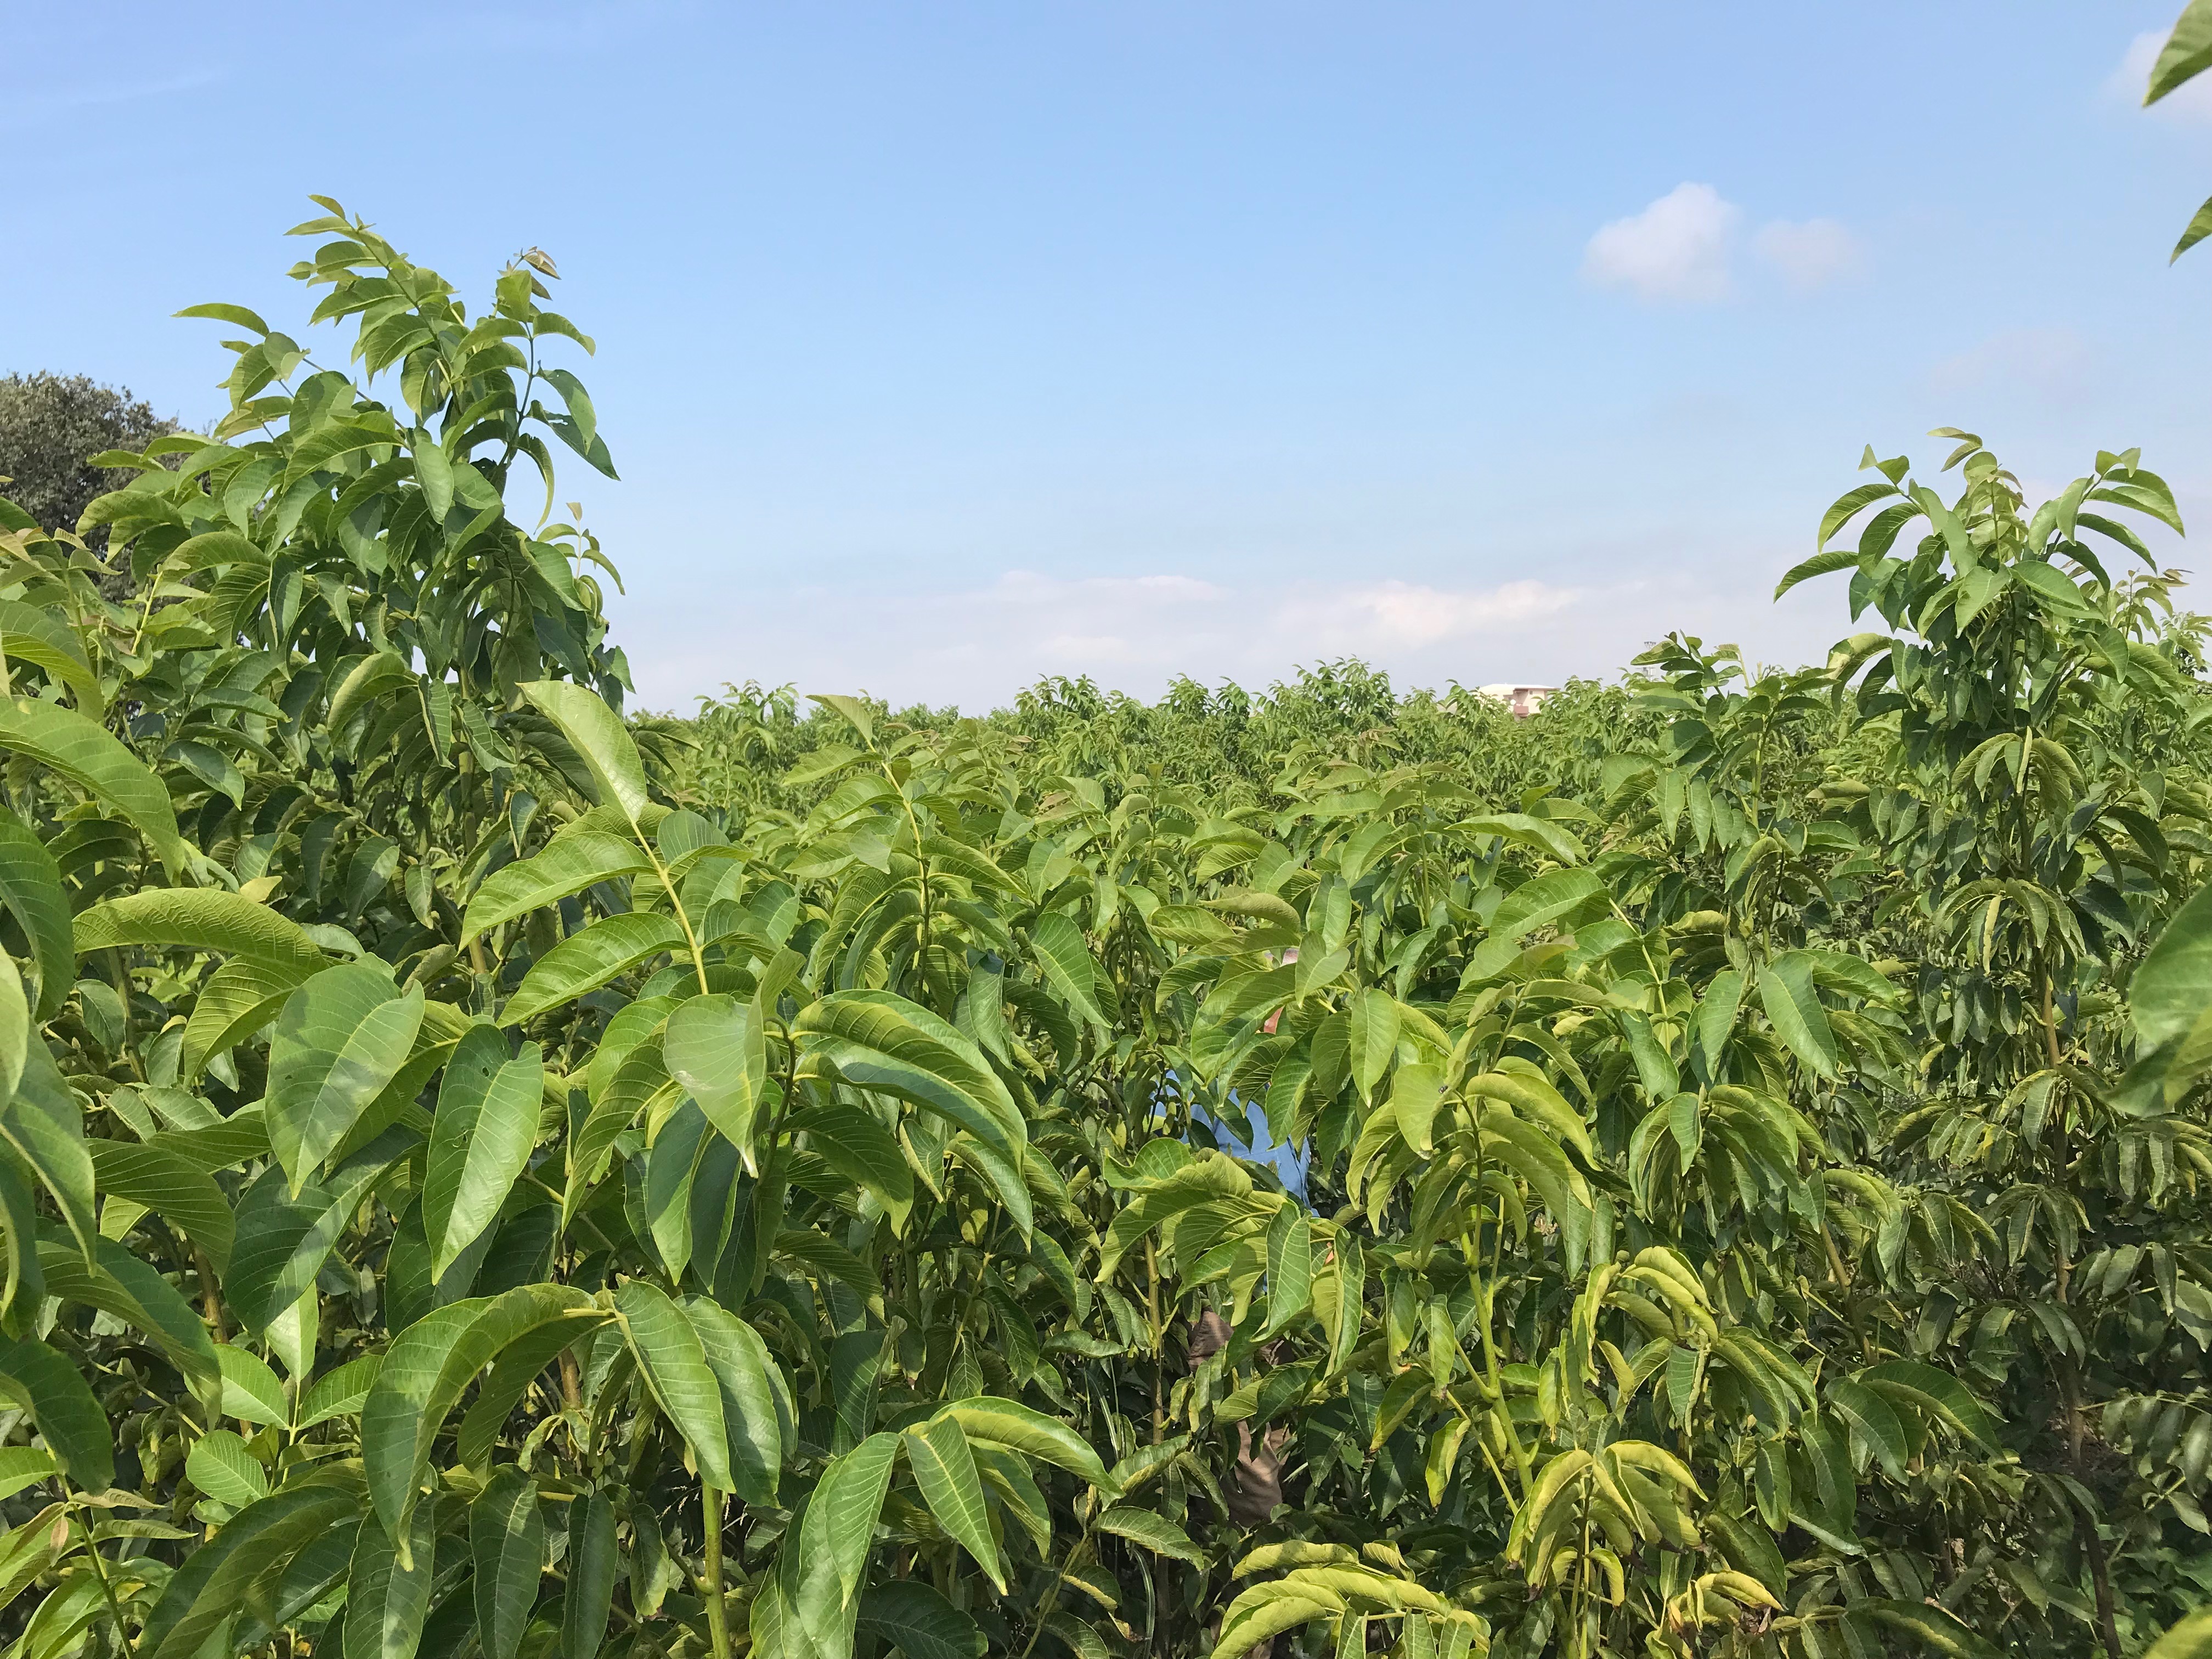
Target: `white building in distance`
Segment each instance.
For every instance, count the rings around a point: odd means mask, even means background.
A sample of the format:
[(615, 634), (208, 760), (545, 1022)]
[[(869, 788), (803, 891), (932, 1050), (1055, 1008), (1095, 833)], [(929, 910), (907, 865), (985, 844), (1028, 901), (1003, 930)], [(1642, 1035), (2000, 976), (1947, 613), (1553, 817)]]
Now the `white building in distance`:
[(1537, 711), (1549, 696), (1559, 690), (1557, 686), (1496, 684), (1478, 687), (1478, 694), (1503, 704), (1516, 718), (1526, 718)]

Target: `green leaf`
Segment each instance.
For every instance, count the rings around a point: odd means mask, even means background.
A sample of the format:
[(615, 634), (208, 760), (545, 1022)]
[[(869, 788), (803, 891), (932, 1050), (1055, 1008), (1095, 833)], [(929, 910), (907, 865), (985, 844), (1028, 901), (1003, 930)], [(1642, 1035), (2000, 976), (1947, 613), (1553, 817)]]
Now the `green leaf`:
[(1844, 546), (1826, 549), (1792, 567), (1780, 580), (1771, 597), (1778, 600), (1792, 588), (1804, 581), (1843, 569), (1855, 568), (1860, 562), (1861, 556), (1856, 550)]
[(1698, 1047), (1704, 1057), (1708, 1076), (1719, 1077), (1718, 1069), (1741, 1007), (1745, 984), (1743, 975), (1731, 967), (1715, 975), (1698, 1005), (1693, 1023)]
[(1998, 1447), (1998, 1425), (1989, 1411), (1956, 1376), (1917, 1360), (1893, 1360), (1875, 1364), (1858, 1372), (1856, 1379), (1893, 1398), (1904, 1398), (1921, 1413), (1943, 1420), (1956, 1431), (1992, 1450)]
[(106, 1413), (75, 1366), (61, 1354), (41, 1341), (27, 1339), (0, 1341), (0, 1387), (16, 1397), (29, 1412), (39, 1431), (71, 1485), (83, 1492), (104, 1492), (114, 1484), (113, 1443)]
[(571, 1505), (562, 1638), (562, 1659), (597, 1659), (611, 1613), (613, 1589), (621, 1567), (617, 1550), (617, 1514), (613, 1500), (605, 1490), (595, 1490)]
[(50, 1454), (39, 1449), (26, 1446), (0, 1449), (0, 1498), (9, 1497), (37, 1482), (53, 1478), (57, 1472), (55, 1462)]
[(2076, 583), (2049, 562), (2027, 557), (2009, 568), (2016, 580), (2063, 611), (2077, 616), (2090, 614), (2092, 606)]
[(517, 990), (502, 1008), (498, 1019), (502, 1025), (520, 1024), (573, 1001), (655, 957), (685, 949), (686, 940), (681, 927), (671, 918), (642, 912), (630, 912), (600, 919), (556, 945), (531, 967)]
[(46, 1043), (33, 1041), (24, 1050), (23, 1066), (13, 1098), (0, 1102), (0, 1138), (54, 1199), (82, 1252), (89, 1258), (98, 1231), (94, 1212), (94, 1171), (83, 1137), (82, 1110)]
[(727, 1491), (734, 1486), (720, 1382), (708, 1364), (702, 1339), (684, 1308), (655, 1286), (641, 1279), (631, 1279), (616, 1292), (615, 1304), (642, 1371), (665, 1414), (684, 1438), (704, 1482)]
[(627, 838), (601, 831), (571, 830), (556, 837), (535, 856), (507, 865), (487, 878), (470, 900), (461, 930), (465, 937), (479, 936), (516, 917), (553, 904), (599, 882), (647, 873), (653, 867), (641, 848)]
[(1538, 928), (1559, 922), (1605, 890), (1597, 875), (1584, 868), (1553, 870), (1525, 883), (1507, 894), (1491, 919), (1488, 938), (1494, 940), (1516, 939)]
[(240, 957), (222, 965), (200, 988), (187, 1020), (179, 1057), (180, 1081), (188, 1085), (198, 1079), (210, 1060), (250, 1036), (277, 1016), (289, 996), (324, 964), (321, 959), (304, 963), (283, 963)]
[(1887, 1633), (1902, 1634), (1922, 1649), (1956, 1659), (1997, 1659), (1999, 1650), (1976, 1633), (1945, 1608), (1927, 1601), (1905, 1601), (1866, 1596), (1849, 1604), (1845, 1617), (1852, 1626), (1876, 1626), (1882, 1634), (1869, 1633), (1876, 1644)]
[(810, 694), (810, 700), (821, 704), (843, 717), (858, 732), (865, 743), (872, 744), (874, 734), (874, 714), (865, 702), (852, 696), (831, 694)]
[(285, 1003), (271, 1043), (265, 1107), (270, 1146), (295, 1195), (313, 1177), (408, 1060), (425, 1013), (422, 988), (398, 991), (383, 963), (365, 961), (324, 969), (307, 980)]
[(1030, 941), (1035, 949), (1036, 961), (1047, 981), (1077, 1015), (1095, 1026), (1109, 1030), (1110, 1024), (1097, 1001), (1097, 969), (1079, 926), (1062, 912), (1050, 912), (1038, 917), (1030, 927)]
[(1368, 1097), (1395, 1058), (1401, 1021), (1398, 1004), (1383, 989), (1370, 986), (1356, 992), (1348, 1006), (1350, 1055), (1352, 1075), (1363, 1098)]
[(854, 1087), (892, 1095), (944, 1116), (1004, 1152), (1018, 1157), (1027, 1140), (1027, 1124), (1004, 1084), (980, 1050), (957, 1030), (925, 1008), (889, 991), (848, 991), (821, 999), (801, 1012), (793, 1025), (803, 1054), (800, 1077), (821, 1076), (826, 1069)]
[(75, 975), (75, 955), (70, 905), (57, 861), (27, 823), (5, 808), (0, 808), (0, 900), (19, 924), (30, 947), (39, 983), (35, 1014), (40, 1022), (52, 1018), (65, 1000)]
[(381, 698), (404, 686), (412, 686), (416, 678), (405, 662), (390, 651), (372, 652), (356, 665), (338, 684), (330, 698), (324, 724), (333, 738), (343, 733), (357, 715)]
[(1838, 1048), (1826, 1012), (1819, 1000), (1813, 976), (1813, 963), (1804, 952), (1788, 952), (1758, 971), (1761, 1004), (1777, 1034), (1802, 1061), (1821, 1078), (1833, 1079), (1838, 1074)]
[(235, 1224), (235, 1244), (222, 1288), (232, 1308), (249, 1330), (264, 1334), (315, 1283), (341, 1236), (354, 1222), (361, 1203), (396, 1160), (420, 1142), (405, 1128), (392, 1125), (347, 1159), (326, 1180), (291, 1194), (280, 1169), (267, 1170), (243, 1194)]
[(281, 1426), (289, 1419), (283, 1385), (267, 1363), (246, 1349), (223, 1345), (216, 1349), (222, 1379), (222, 1414), (262, 1425)]
[(1871, 1389), (1848, 1378), (1834, 1378), (1827, 1383), (1825, 1392), (1829, 1405), (1866, 1446), (1893, 1480), (1903, 1480), (1911, 1450), (1904, 1429), (1888, 1403)]
[(2212, 1659), (2212, 1608), (2189, 1613), (2166, 1632), (2145, 1652), (2142, 1659)]
[(167, 1146), (88, 1139), (83, 1146), (93, 1155), (93, 1182), (97, 1189), (147, 1206), (206, 1252), (217, 1268), (230, 1266), (230, 1242), (237, 1231), (222, 1191), (207, 1171)]
[(44, 701), (0, 697), (0, 744), (50, 769), (121, 814), (143, 836), (174, 881), (191, 866), (196, 855), (179, 834), (168, 793), (159, 778), (101, 726), (87, 716)]
[(2175, 262), (2185, 252), (2212, 234), (2212, 198), (2208, 198), (2196, 212), (2170, 254), (2169, 264)]
[(781, 1462), (793, 1442), (787, 1395), (766, 1344), (752, 1328), (712, 1300), (700, 1297), (684, 1305), (718, 1388), (727, 1437), (732, 1490), (748, 1504), (765, 1506), (775, 1504)]
[(914, 1174), (896, 1137), (863, 1107), (837, 1103), (811, 1109), (789, 1120), (788, 1127), (808, 1133), (811, 1146), (836, 1173), (872, 1193), (892, 1215), (894, 1228), (901, 1230), (914, 1198)]
[(1176, 1522), (1155, 1513), (1125, 1505), (1107, 1510), (1096, 1522), (1096, 1530), (1130, 1540), (1155, 1553), (1171, 1557), (1203, 1568), (1208, 1559)]
[(265, 1572), (281, 1569), (307, 1545), (335, 1532), (350, 1548), (358, 1533), (358, 1488), (309, 1476), (295, 1486), (251, 1504), (224, 1524), (210, 1540), (189, 1555), (169, 1580), (143, 1631), (138, 1650), (157, 1659), (192, 1659), (220, 1626), (236, 1618), (252, 1585)]
[(969, 1614), (956, 1608), (930, 1584), (909, 1579), (890, 1581), (868, 1588), (860, 1600), (856, 1629), (897, 1649), (908, 1659), (983, 1659), (988, 1646), (983, 1631)]
[(301, 1431), (342, 1416), (358, 1416), (384, 1361), (382, 1353), (373, 1353), (351, 1361), (319, 1377), (302, 1394), (298, 1405), (295, 1428)]
[(663, 1043), (664, 1056), (671, 1074), (684, 1086), (714, 1128), (738, 1150), (749, 1168), (757, 1173), (753, 1142), (757, 1116), (769, 1081), (765, 1024), (751, 1006), (728, 994), (715, 994), (688, 999), (669, 1015)]
[(974, 1444), (1014, 1451), (1065, 1469), (1109, 1495), (1119, 1491), (1096, 1452), (1069, 1426), (1011, 1400), (991, 1396), (975, 1396), (942, 1407), (935, 1415), (956, 1420)]
[(202, 1437), (186, 1456), (185, 1475), (202, 1492), (221, 1503), (238, 1509), (268, 1495), (269, 1487), (266, 1472), (247, 1449), (245, 1442), (232, 1431), (217, 1429)]
[(172, 314), (179, 319), (200, 319), (224, 321), (265, 337), (270, 332), (267, 325), (256, 313), (244, 307), (222, 302), (210, 302), (188, 307)]
[(471, 1506), (469, 1522), (477, 1632), (484, 1659), (516, 1659), (537, 1600), (544, 1564), (545, 1533), (535, 1480), (521, 1469), (510, 1466), (496, 1471)]
[(957, 1420), (941, 1413), (903, 1434), (908, 1459), (926, 1503), (946, 1534), (963, 1546), (1002, 1595), (1006, 1583), (974, 1456)]
[(165, 556), (164, 568), (183, 574), (242, 562), (264, 568), (270, 563), (270, 553), (236, 530), (222, 529), (193, 535)]
[(144, 945), (221, 952), (312, 973), (329, 960), (303, 927), (266, 906), (220, 889), (158, 889), (137, 892), (92, 906), (76, 916), (73, 928), (76, 955), (118, 946)]
[(404, 1533), (415, 1508), (418, 1481), (445, 1419), (474, 1376), (512, 1342), (552, 1325), (583, 1336), (611, 1316), (581, 1290), (554, 1285), (533, 1285), (436, 1309), (395, 1337), (362, 1410), (362, 1454), (370, 1496), (386, 1530), (396, 1536)]
[(2155, 103), (2212, 65), (2212, 0), (2191, 0), (2152, 67), (2143, 100), (2146, 105)]
[(1477, 817), (1462, 822), (1456, 827), (1461, 833), (1471, 836), (1495, 836), (1531, 847), (1563, 865), (1580, 865), (1587, 854), (1580, 841), (1564, 826), (1551, 820), (1522, 813), (1501, 813)]
[(2130, 1006), (2142, 1053), (2179, 1044), (2191, 1050), (2207, 1047), (2199, 1032), (2212, 1036), (2212, 884), (2198, 890), (2175, 913), (2133, 976), (2130, 988)]
[(601, 804), (618, 807), (642, 839), (645, 832), (641, 823), (652, 804), (641, 761), (635, 742), (618, 715), (595, 692), (570, 682), (538, 681), (519, 688), (530, 702), (556, 726), (587, 767)]
[(404, 1533), (398, 1540), (376, 1526), (362, 1526), (346, 1575), (349, 1591), (343, 1615), (343, 1653), (346, 1659), (414, 1659), (428, 1614), (434, 1577), (434, 1503), (425, 1503), (404, 1522)]
[(215, 1346), (198, 1314), (159, 1271), (110, 1239), (95, 1239), (96, 1260), (88, 1264), (72, 1244), (49, 1239), (40, 1243), (40, 1263), (47, 1296), (100, 1310), (152, 1338), (194, 1391), (213, 1405), (220, 1400), (221, 1377)]
[(495, 1218), (536, 1144), (544, 1083), (543, 1057), (537, 1044), (525, 1044), (519, 1057), (508, 1058), (507, 1039), (496, 1027), (473, 1026), (447, 1061), (433, 1122), (422, 1188), (422, 1220), (432, 1252), (431, 1278), (435, 1281)]
[(1286, 1194), (1269, 1227), (1267, 1237), (1267, 1273), (1268, 1313), (1261, 1340), (1275, 1336), (1307, 1310), (1311, 1301), (1311, 1253), (1310, 1228), (1304, 1208)]
[(32, 1007), (26, 994), (20, 973), (12, 957), (0, 950), (0, 1098), (13, 1095), (21, 1082), (33, 1042), (40, 1040), (33, 1035)]
[(844, 1602), (851, 1603), (856, 1595), (901, 1441), (899, 1435), (878, 1431), (849, 1453), (830, 1460), (811, 1498), (798, 1540), (807, 1555), (819, 1554), (833, 1571)]
[(102, 712), (104, 705), (100, 679), (88, 660), (76, 634), (55, 616), (21, 599), (0, 599), (0, 660), (29, 663), (43, 671), (52, 683), (67, 688), (79, 711), (94, 715)]

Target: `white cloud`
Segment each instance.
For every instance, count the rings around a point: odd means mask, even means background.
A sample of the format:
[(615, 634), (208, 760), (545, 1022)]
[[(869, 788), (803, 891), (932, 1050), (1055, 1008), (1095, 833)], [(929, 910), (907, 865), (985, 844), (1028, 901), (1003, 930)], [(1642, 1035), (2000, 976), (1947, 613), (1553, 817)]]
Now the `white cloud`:
[[(2108, 76), (2105, 86), (2108, 95), (2130, 106), (2140, 106), (2152, 70), (2168, 36), (2168, 30), (2157, 29), (2138, 34), (2131, 41), (2119, 65)], [(2175, 122), (2199, 125), (2212, 124), (2212, 74), (2191, 80), (2151, 107), (2152, 112)]]
[(1831, 218), (1818, 217), (1802, 222), (1774, 221), (1761, 227), (1753, 239), (1753, 250), (1762, 260), (1778, 270), (1792, 287), (1808, 292), (1856, 272), (1864, 263), (1859, 242), (1842, 223)]
[(1723, 198), (1711, 185), (1685, 182), (1636, 215), (1607, 223), (1589, 240), (1582, 268), (1586, 279), (1601, 287), (1625, 289), (1650, 301), (1713, 302), (1726, 300), (1734, 292), (1729, 258), (1741, 210)]
[(1559, 587), (1534, 580), (1516, 580), (1492, 589), (1455, 592), (1394, 580), (1362, 586), (1293, 590), (1275, 610), (1274, 624), (1285, 636), (1303, 640), (1324, 654), (1353, 653), (1380, 656), (1468, 639), (1553, 617), (1572, 607), (1583, 596), (1581, 590)]
[[(1155, 696), (1174, 676), (1231, 677), (1255, 688), (1288, 675), (1298, 665), (1353, 654), (1418, 684), (1540, 678), (1549, 664), (1573, 662), (1579, 672), (1606, 672), (1638, 649), (1644, 636), (1610, 638), (1647, 620), (1629, 584), (1570, 588), (1529, 578), (1462, 589), (1404, 580), (1212, 582), (1180, 574), (1065, 578), (1013, 570), (981, 588), (891, 596), (839, 592), (789, 596), (794, 611), (833, 611), (840, 621), (833, 634), (749, 634), (740, 648), (697, 616), (644, 616), (627, 629), (635, 640), (658, 635), (654, 650), (631, 649), (646, 706), (681, 707), (698, 688), (732, 677), (798, 680), (802, 691), (864, 690), (900, 702), (918, 696), (981, 711), (1046, 675), (1091, 676), (1109, 687)], [(1608, 636), (1593, 651), (1593, 623)]]

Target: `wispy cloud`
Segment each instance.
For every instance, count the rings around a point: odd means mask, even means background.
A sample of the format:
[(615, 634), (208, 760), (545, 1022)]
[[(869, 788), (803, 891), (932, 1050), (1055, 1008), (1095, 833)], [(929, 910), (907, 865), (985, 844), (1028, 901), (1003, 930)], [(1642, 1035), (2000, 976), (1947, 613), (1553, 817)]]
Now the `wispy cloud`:
[(1864, 265), (1863, 253), (1858, 240), (1843, 224), (1832, 218), (1818, 217), (1801, 222), (1773, 221), (1761, 227), (1753, 238), (1753, 251), (1762, 260), (1778, 270), (1792, 287), (1802, 291), (1813, 291), (1857, 273)]
[(1059, 578), (1017, 569), (977, 588), (898, 595), (846, 590), (788, 595), (784, 603), (840, 618), (834, 637), (790, 638), (739, 619), (659, 613), (622, 622), (629, 636), (655, 638), (654, 652), (634, 656), (641, 699), (649, 707), (680, 707), (698, 690), (730, 678), (798, 682), (803, 690), (866, 690), (896, 702), (917, 698), (978, 710), (1006, 702), (1020, 688), (1048, 675), (1089, 676), (1111, 688), (1154, 696), (1178, 674), (1264, 686), (1306, 665), (1355, 655), (1412, 684), (1542, 680), (1613, 672), (1647, 641), (1659, 608), (1678, 621), (1673, 600), (1658, 608), (1643, 578), (1565, 586), (1532, 577), (1462, 587), (1399, 579), (1227, 583), (1176, 574)]
[(90, 82), (76, 86), (50, 86), (39, 90), (12, 90), (4, 106), (0, 106), (0, 128), (11, 129), (36, 125), (81, 110), (112, 106), (173, 95), (212, 85), (228, 77), (222, 71), (207, 68), (149, 80)]
[(1741, 209), (1724, 199), (1710, 184), (1685, 182), (1637, 214), (1607, 223), (1592, 236), (1586, 248), (1583, 268), (1585, 277), (1598, 286), (1627, 290), (1647, 301), (1699, 303), (1724, 301), (1734, 293), (1729, 259)]
[(1985, 406), (1993, 399), (2069, 402), (2084, 391), (2091, 378), (2092, 354), (2087, 342), (2075, 331), (2061, 326), (2003, 331), (1936, 364), (1929, 375), (1931, 389), (1941, 396), (1976, 398)]

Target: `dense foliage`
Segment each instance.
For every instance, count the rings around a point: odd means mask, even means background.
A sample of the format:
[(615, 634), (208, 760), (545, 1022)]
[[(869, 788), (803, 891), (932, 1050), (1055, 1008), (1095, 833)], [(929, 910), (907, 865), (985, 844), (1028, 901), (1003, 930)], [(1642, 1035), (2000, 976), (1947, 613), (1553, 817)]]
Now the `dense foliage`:
[(80, 520), (130, 561), (136, 592), (118, 603), (81, 538), (0, 503), (0, 1613), (19, 1657), (481, 1659), (1192, 1655), (2129, 1655), (2210, 1599), (2212, 896), (2202, 637), (2136, 526), (2181, 526), (2170, 489), (2130, 451), (2039, 504), (1967, 434), (1933, 482), (1874, 455), (1784, 585), (1829, 577), (1857, 628), (1817, 669), (1752, 673), (1733, 650), (1670, 637), (1620, 688), (1579, 687), (1524, 723), (1466, 693), (1406, 698), (1352, 664), (1255, 696), (1184, 684), (1151, 707), (1056, 681), (989, 720), (747, 690), (689, 720), (625, 715), (589, 533), (553, 520), (556, 445), (613, 472), (543, 252), (519, 255), (481, 311), (328, 201), (297, 275), (351, 350), (343, 369), (240, 307), (194, 307), (231, 331), (230, 412), (210, 434), (159, 437)]

